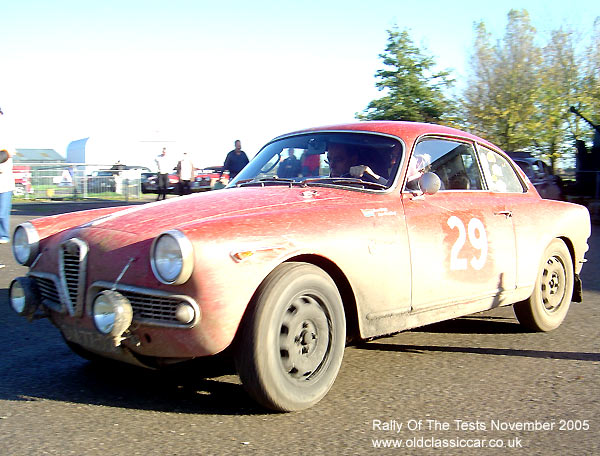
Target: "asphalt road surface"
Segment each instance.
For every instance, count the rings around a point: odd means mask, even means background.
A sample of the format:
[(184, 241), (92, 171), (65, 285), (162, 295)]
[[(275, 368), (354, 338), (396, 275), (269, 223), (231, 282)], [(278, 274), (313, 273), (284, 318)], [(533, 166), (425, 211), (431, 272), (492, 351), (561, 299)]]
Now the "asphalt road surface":
[[(9, 245), (0, 245), (0, 260), (8, 265), (0, 274), (0, 455), (139, 455), (301, 454), (305, 455), (372, 454), (468, 454), (579, 455), (600, 453), (600, 227), (595, 226), (583, 274), (584, 304), (573, 303), (564, 325), (550, 333), (524, 333), (508, 307), (431, 326), (347, 348), (339, 377), (326, 398), (308, 411), (286, 414), (270, 413), (255, 405), (246, 395), (233, 371), (209, 365), (162, 373), (126, 367), (120, 369), (91, 363), (70, 352), (57, 331), (46, 319), (29, 323), (13, 314), (8, 308), (7, 291), (11, 279), (26, 272), (12, 258)], [(48, 203), (14, 207), (12, 225), (47, 214), (97, 207), (91, 203)], [(214, 378), (203, 378), (202, 371), (211, 371)]]

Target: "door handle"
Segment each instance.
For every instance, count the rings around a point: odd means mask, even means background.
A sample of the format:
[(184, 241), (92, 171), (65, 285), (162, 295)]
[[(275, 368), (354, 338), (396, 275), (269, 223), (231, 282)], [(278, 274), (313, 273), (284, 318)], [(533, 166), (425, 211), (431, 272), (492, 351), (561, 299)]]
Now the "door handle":
[(511, 217), (512, 217), (512, 211), (507, 210), (503, 211), (495, 212), (494, 215), (504, 215), (507, 219)]

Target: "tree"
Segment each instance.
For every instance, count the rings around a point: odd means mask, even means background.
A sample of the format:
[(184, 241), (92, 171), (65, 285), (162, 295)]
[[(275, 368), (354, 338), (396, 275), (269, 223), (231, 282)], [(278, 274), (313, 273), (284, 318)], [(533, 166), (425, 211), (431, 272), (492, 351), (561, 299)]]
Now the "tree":
[[(585, 53), (581, 64), (582, 72), (580, 93), (575, 107), (588, 119), (597, 125), (600, 124), (600, 16), (594, 21), (594, 32), (591, 37), (591, 41)], [(591, 137), (593, 133), (587, 124), (585, 124), (582, 131), (580, 127), (579, 117), (574, 117), (571, 123), (571, 131), (576, 138), (587, 137)]]
[(535, 30), (531, 25), (527, 11), (511, 10), (508, 14), (508, 23), (503, 41), (499, 42), (493, 47), (490, 43), (490, 36), (482, 22), (475, 25), (476, 35), (475, 50), (471, 60), (472, 73), (462, 103), (466, 127), (486, 137), (508, 151), (518, 151), (532, 145), (532, 139), (539, 128), (539, 117), (536, 102), (538, 98), (540, 51), (534, 42)]
[[(594, 32), (592, 38), (586, 57), (586, 61), (585, 89), (589, 96), (588, 102), (590, 110), (592, 111), (595, 116), (600, 116), (600, 17), (595, 19), (594, 28)], [(600, 123), (600, 119), (596, 118), (596, 123)]]
[(454, 81), (449, 78), (449, 71), (433, 73), (432, 69), (435, 64), (433, 58), (422, 54), (420, 50), (414, 45), (407, 31), (400, 31), (396, 28), (388, 31), (388, 43), (384, 53), (380, 55), (386, 68), (377, 71), (376, 76), (379, 79), (375, 86), (381, 91), (385, 90), (386, 94), (381, 98), (371, 101), (366, 109), (361, 113), (357, 113), (356, 117), (362, 120), (400, 120), (434, 122), (442, 122), (447, 114), (452, 111), (452, 102), (444, 94), (444, 89), (451, 87)]
[(552, 32), (549, 43), (542, 50), (543, 59), (540, 68), (540, 88), (538, 101), (540, 122), (540, 127), (534, 139), (539, 153), (550, 160), (552, 167), (556, 169), (556, 164), (559, 158), (572, 151), (574, 130), (570, 132), (568, 127), (573, 118), (569, 110), (570, 106), (581, 104), (581, 72), (577, 58), (573, 36), (573, 32), (565, 31), (561, 28)]

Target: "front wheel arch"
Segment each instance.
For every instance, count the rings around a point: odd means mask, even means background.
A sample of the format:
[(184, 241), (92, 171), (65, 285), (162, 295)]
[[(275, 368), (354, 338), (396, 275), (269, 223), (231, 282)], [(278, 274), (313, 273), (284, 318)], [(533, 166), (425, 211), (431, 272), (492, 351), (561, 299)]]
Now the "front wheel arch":
[(334, 282), (327, 273), (313, 264), (297, 262), (284, 262), (274, 269), (260, 286), (247, 309), (237, 334), (233, 349), (235, 363), (244, 387), (255, 400), (264, 406), (279, 411), (291, 411), (304, 409), (319, 401), (327, 392), (332, 385), (341, 365), (345, 344), (345, 317), (340, 294)]
[(285, 262), (301, 262), (315, 265), (329, 275), (336, 285), (341, 296), (346, 319), (346, 339), (347, 343), (362, 340), (360, 329), (358, 314), (358, 307), (353, 289), (348, 279), (342, 270), (332, 261), (324, 257), (316, 255), (300, 255), (295, 257), (290, 258)]

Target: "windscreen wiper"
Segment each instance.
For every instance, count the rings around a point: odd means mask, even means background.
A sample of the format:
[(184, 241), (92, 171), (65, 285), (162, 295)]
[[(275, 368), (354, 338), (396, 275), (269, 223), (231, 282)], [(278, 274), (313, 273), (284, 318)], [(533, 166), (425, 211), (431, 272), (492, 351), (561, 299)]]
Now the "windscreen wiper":
[(311, 178), (303, 180), (302, 183), (308, 186), (312, 184), (354, 185), (360, 185), (367, 186), (378, 189), (388, 189), (387, 185), (384, 185), (376, 182), (372, 182), (364, 180), (358, 178), (348, 177), (349, 178), (341, 177), (323, 177), (319, 178)]
[(242, 180), (234, 184), (239, 187), (244, 186), (256, 185), (257, 186), (278, 185), (282, 184), (291, 186), (294, 184), (299, 184), (299, 182), (289, 178), (280, 178), (273, 176), (274, 177), (269, 177), (246, 179)]

